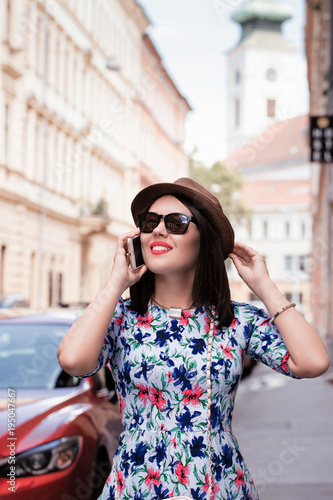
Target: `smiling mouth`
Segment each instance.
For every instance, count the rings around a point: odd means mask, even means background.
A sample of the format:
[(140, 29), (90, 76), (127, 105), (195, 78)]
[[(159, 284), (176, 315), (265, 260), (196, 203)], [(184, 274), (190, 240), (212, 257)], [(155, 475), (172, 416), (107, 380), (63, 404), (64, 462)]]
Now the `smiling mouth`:
[(166, 246), (158, 245), (152, 245), (151, 248), (151, 253), (155, 255), (157, 255), (171, 251), (171, 248)]

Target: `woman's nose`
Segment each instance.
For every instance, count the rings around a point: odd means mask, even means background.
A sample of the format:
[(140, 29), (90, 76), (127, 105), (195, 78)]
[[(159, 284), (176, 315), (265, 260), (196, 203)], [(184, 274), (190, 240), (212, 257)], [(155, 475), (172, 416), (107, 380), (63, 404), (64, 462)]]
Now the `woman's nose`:
[(157, 225), (153, 231), (153, 233), (158, 234), (166, 235), (167, 234), (167, 230), (166, 229), (164, 220), (161, 218), (158, 225)]

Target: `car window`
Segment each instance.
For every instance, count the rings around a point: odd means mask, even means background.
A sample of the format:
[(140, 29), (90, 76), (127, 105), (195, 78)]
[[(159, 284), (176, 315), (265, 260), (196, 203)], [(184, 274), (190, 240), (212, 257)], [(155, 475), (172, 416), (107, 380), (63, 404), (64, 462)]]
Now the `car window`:
[(57, 350), (61, 340), (69, 328), (69, 325), (41, 324), (0, 324), (0, 388), (6, 388), (10, 387), (21, 388), (25, 387), (34, 388), (52, 388), (56, 386), (62, 371), (58, 363), (57, 356)]

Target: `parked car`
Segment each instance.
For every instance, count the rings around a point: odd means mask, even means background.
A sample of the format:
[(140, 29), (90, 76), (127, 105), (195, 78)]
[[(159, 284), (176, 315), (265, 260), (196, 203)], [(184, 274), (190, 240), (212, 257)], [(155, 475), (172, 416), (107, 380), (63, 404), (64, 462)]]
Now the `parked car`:
[(59, 366), (56, 354), (59, 343), (77, 316), (70, 314), (63, 316), (49, 314), (23, 317), (0, 319), (0, 479), (0, 496), (3, 500), (16, 497), (21, 500), (36, 498), (42, 500), (59, 500), (96, 499), (100, 492), (110, 471), (113, 455), (117, 446), (121, 427), (120, 416), (110, 369), (104, 368), (94, 376), (84, 379), (68, 375)]
[(28, 301), (23, 294), (11, 294), (9, 295), (1, 298), (0, 301), (0, 308), (13, 308), (18, 307), (20, 308), (25, 307), (29, 307), (29, 303)]

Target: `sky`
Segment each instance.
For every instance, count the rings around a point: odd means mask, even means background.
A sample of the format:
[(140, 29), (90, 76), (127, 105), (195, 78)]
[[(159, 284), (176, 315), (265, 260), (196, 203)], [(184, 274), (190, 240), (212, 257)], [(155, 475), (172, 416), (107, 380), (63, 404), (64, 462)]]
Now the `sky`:
[[(187, 115), (185, 149), (188, 154), (196, 147), (198, 151), (196, 158), (208, 166), (226, 157), (226, 98), (227, 66), (226, 53), (239, 43), (241, 27), (231, 19), (232, 12), (243, 4), (245, 0), (139, 0), (152, 24), (149, 28), (148, 32), (161, 56), (165, 67), (181, 92), (185, 96), (193, 110)], [(286, 40), (298, 49), (300, 57), (304, 57), (303, 37), (305, 20), (305, 0), (284, 0), (283, 3), (290, 5), (294, 12), (294, 18), (283, 23), (283, 32)]]

